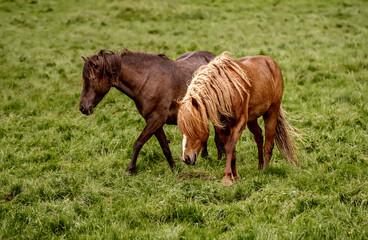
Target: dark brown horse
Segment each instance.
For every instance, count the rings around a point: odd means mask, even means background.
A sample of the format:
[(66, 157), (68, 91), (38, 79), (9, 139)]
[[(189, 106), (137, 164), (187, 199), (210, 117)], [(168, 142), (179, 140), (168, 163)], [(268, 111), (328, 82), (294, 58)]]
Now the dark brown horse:
[[(199, 152), (203, 144), (209, 137), (209, 120), (210, 118), (225, 148), (226, 156), (226, 164), (223, 181), (224, 185), (229, 185), (238, 179), (235, 156), (235, 147), (246, 125), (254, 135), (258, 147), (259, 163), (259, 168), (266, 169), (270, 161), (275, 140), (280, 151), (291, 163), (298, 163), (293, 152), (297, 148), (290, 137), (290, 133), (297, 135), (293, 128), (285, 119), (281, 104), (283, 93), (283, 80), (281, 70), (275, 61), (265, 56), (244, 57), (237, 61), (225, 55), (221, 55), (208, 64), (198, 70), (191, 83), (184, 98), (179, 102), (178, 127), (183, 136), (183, 144), (182, 161), (190, 165), (195, 164)], [(265, 132), (265, 139), (264, 150), (262, 131), (258, 124), (257, 119), (262, 116), (264, 120)], [(263, 159), (263, 149), (265, 157)]]
[[(178, 106), (174, 101), (183, 97), (194, 72), (199, 67), (208, 63), (216, 56), (211, 53), (206, 51), (190, 52), (184, 54), (175, 61), (169, 59), (163, 54), (154, 54), (135, 52), (125, 49), (121, 52), (116, 53), (106, 50), (102, 50), (96, 55), (84, 59), (83, 78), (84, 82), (79, 104), (79, 108), (82, 113), (88, 115), (92, 114), (94, 109), (111, 87), (115, 87), (133, 100), (140, 114), (146, 120), (146, 125), (142, 132), (134, 144), (132, 157), (128, 170), (133, 173), (136, 169), (136, 163), (138, 154), (143, 145), (150, 139), (152, 135), (155, 135), (171, 168), (176, 167), (163, 128), (163, 124), (177, 124), (177, 116)], [(202, 152), (202, 157), (207, 155), (206, 143)]]

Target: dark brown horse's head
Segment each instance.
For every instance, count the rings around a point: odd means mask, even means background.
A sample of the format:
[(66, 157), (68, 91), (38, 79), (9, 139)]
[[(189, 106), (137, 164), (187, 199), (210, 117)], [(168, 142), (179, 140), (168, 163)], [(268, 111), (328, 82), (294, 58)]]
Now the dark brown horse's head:
[(110, 89), (113, 81), (117, 78), (120, 70), (120, 55), (106, 50), (101, 50), (98, 54), (87, 58), (81, 57), (85, 60), (83, 71), (83, 89), (80, 97), (79, 106), (79, 110), (84, 114), (89, 115), (93, 113), (93, 110), (97, 105), (103, 98)]

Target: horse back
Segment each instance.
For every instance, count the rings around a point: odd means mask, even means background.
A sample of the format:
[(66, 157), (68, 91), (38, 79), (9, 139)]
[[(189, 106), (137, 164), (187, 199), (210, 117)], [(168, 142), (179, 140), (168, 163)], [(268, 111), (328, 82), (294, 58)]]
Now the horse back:
[(198, 51), (194, 52), (188, 52), (178, 57), (175, 61), (176, 69), (175, 73), (171, 79), (171, 88), (173, 95), (170, 104), (168, 117), (167, 124), (176, 124), (177, 117), (178, 107), (175, 101), (181, 99), (185, 95), (188, 85), (191, 80), (194, 73), (200, 66), (208, 64), (212, 59), (216, 57), (215, 55), (210, 52), (206, 51)]
[(253, 120), (259, 117), (265, 113), (270, 106), (276, 104), (280, 104), (282, 99), (283, 91), (283, 79), (282, 74), (280, 68), (276, 62), (271, 58), (267, 56), (260, 56), (249, 56), (241, 58), (238, 61), (242, 64), (242, 68), (246, 71), (247, 76), (250, 80), (252, 86), (250, 89), (250, 95), (248, 109), (249, 121)]
[(208, 63), (209, 62), (216, 57), (214, 54), (208, 51), (192, 51), (183, 54), (176, 59), (176, 61), (181, 61), (191, 59), (197, 59), (201, 60), (201, 59)]
[(173, 78), (174, 84), (173, 82), (174, 88), (177, 88), (177, 93), (175, 97), (178, 99), (183, 97), (185, 95), (187, 87), (192, 78), (195, 71), (200, 67), (207, 64), (216, 57), (213, 53), (206, 51), (197, 51), (195, 52), (188, 52), (180, 56), (174, 61), (178, 69), (177, 73), (177, 77)]

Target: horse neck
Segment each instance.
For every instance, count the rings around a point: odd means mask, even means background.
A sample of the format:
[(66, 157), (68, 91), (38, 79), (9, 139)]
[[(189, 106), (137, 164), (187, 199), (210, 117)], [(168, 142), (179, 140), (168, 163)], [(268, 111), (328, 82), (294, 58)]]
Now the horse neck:
[(125, 94), (132, 99), (135, 100), (140, 88), (141, 88), (144, 83), (144, 69), (142, 72), (142, 67), (140, 67), (141, 60), (137, 56), (131, 55), (125, 55), (121, 57), (120, 68), (120, 72), (117, 78), (113, 81), (112, 86), (116, 88)]
[(151, 54), (141, 53), (133, 53), (131, 54), (121, 55), (120, 74), (116, 81), (112, 85), (130, 97), (131, 99), (136, 100), (142, 95), (141, 93), (147, 85), (148, 77), (150, 72), (154, 69), (162, 69), (165, 65), (161, 64), (163, 62), (158, 60), (162, 57)]

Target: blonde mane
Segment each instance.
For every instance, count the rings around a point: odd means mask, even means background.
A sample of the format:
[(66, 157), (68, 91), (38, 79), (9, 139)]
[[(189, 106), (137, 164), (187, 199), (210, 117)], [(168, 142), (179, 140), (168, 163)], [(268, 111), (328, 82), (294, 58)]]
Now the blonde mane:
[[(230, 58), (228, 52), (224, 52), (213, 60), (208, 64), (200, 67), (194, 75), (193, 79), (188, 87), (187, 93), (179, 103), (180, 107), (178, 115), (178, 126), (181, 133), (185, 133), (191, 137), (198, 137), (198, 130), (208, 134), (208, 130), (209, 126), (208, 119), (211, 119), (213, 125), (220, 128), (224, 128), (224, 124), (220, 119), (221, 115), (229, 118), (233, 118), (233, 111), (234, 91), (237, 91), (244, 102), (244, 95), (250, 95), (245, 85), (251, 87), (250, 81), (247, 77), (245, 72), (234, 59)], [(197, 109), (193, 107), (193, 103), (197, 106)], [(234, 72), (238, 76), (234, 78)]]

